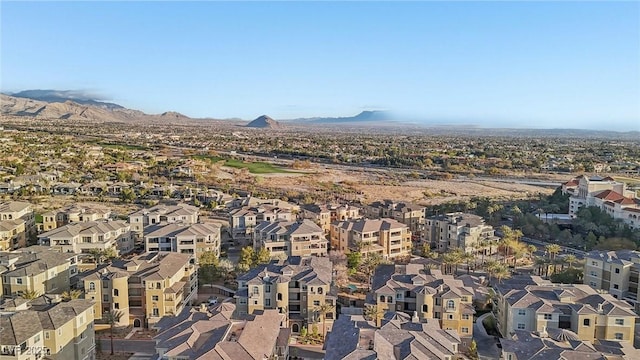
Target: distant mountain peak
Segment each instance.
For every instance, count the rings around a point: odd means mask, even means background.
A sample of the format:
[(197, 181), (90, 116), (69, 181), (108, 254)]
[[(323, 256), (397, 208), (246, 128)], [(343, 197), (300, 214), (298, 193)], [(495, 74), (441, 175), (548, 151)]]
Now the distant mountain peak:
[(280, 128), (281, 124), (267, 115), (261, 115), (246, 125), (246, 127), (259, 128)]
[(159, 115), (162, 117), (172, 118), (181, 119), (188, 119), (189, 117), (185, 115), (178, 112), (172, 111), (168, 111), (161, 114)]

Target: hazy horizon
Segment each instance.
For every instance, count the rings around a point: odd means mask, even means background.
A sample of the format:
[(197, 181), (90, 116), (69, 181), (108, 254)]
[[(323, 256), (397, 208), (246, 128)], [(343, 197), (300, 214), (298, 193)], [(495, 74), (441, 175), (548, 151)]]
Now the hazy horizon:
[(3, 2), (1, 16), (1, 92), (16, 92), (33, 89), (72, 90), (147, 113), (174, 111), (196, 118), (238, 118), (250, 120), (264, 113), (277, 120), (317, 117), (351, 117), (365, 110), (383, 110), (395, 112), (414, 122), (437, 121), (444, 125), (469, 124), (485, 128), (576, 129), (640, 131), (640, 3), (636, 2), (474, 2), (407, 2), (397, 3), (375, 2), (192, 2), (184, 3), (162, 2)]

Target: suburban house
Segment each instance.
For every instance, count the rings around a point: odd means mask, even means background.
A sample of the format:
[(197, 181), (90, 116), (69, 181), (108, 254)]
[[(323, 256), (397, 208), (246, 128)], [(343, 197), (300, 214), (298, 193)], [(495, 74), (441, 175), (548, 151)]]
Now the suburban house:
[(159, 321), (163, 316), (179, 314), (184, 308), (197, 298), (197, 267), (191, 263), (191, 256), (187, 254), (154, 252), (149, 252), (132, 258), (128, 260), (115, 260), (110, 264), (104, 264), (89, 272), (82, 274), (78, 286), (83, 289), (85, 299), (94, 300), (95, 317), (98, 322), (103, 322), (103, 313), (115, 310), (121, 311), (123, 314), (117, 326), (147, 327)]
[(169, 223), (181, 222), (194, 224), (198, 222), (199, 212), (199, 208), (183, 203), (179, 203), (176, 205), (157, 205), (151, 208), (138, 211), (129, 215), (129, 222), (133, 231), (139, 234), (142, 234), (146, 226), (151, 225), (158, 224), (162, 222)]
[(100, 204), (88, 203), (76, 203), (57, 210), (47, 212), (42, 214), (42, 220), (41, 231), (48, 231), (71, 223), (84, 222), (103, 220), (110, 220), (113, 211), (108, 207)]
[(229, 222), (233, 239), (245, 239), (250, 236), (253, 235), (255, 227), (260, 223), (264, 221), (270, 222), (279, 220), (292, 221), (293, 217), (293, 213), (288, 209), (266, 204), (264, 204), (257, 206), (243, 206), (237, 209), (230, 211), (230, 215)]
[(304, 219), (309, 219), (311, 220), (321, 227), (325, 234), (328, 235), (331, 230), (331, 224), (337, 221), (342, 221), (361, 218), (362, 216), (362, 209), (355, 206), (346, 204), (344, 205), (325, 205), (309, 204), (301, 206), (301, 214)]

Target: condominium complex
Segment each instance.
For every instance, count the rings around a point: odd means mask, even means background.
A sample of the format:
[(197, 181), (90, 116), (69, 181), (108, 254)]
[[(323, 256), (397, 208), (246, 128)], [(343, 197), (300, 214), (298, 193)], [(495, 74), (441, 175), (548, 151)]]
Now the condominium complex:
[(376, 253), (386, 259), (410, 255), (412, 246), (411, 233), (406, 225), (392, 219), (361, 219), (357, 220), (343, 221), (332, 225), (331, 238), (331, 243), (332, 249), (348, 252)]
[(567, 183), (563, 184), (562, 188), (564, 193), (571, 195), (569, 201), (569, 215), (575, 219), (580, 208), (584, 206), (596, 206), (616, 219), (620, 219), (632, 228), (640, 229), (640, 199), (637, 198), (634, 191), (627, 190), (625, 183), (617, 181), (610, 177), (593, 177), (581, 176)]
[(421, 321), (431, 319), (439, 321), (443, 330), (455, 330), (460, 337), (462, 347), (469, 347), (473, 333), (473, 316), (475, 312), (473, 305), (474, 290), (465, 286), (461, 280), (457, 280), (451, 275), (442, 275), (439, 270), (425, 270), (423, 264), (411, 264), (405, 265), (382, 265), (377, 268), (372, 280), (372, 298), (368, 300), (382, 312), (390, 311), (404, 312), (411, 316), (415, 316)]
[(446, 252), (455, 249), (460, 249), (467, 253), (472, 253), (476, 251), (476, 245), (484, 241), (497, 243), (499, 239), (495, 235), (493, 227), (485, 224), (483, 218), (479, 216), (465, 213), (450, 213), (448, 214), (431, 217), (426, 220), (426, 234), (425, 241), (430, 244), (439, 252)]
[(0, 220), (0, 251), (9, 251), (25, 247), (27, 245), (25, 221), (21, 219), (10, 220)]
[(264, 221), (258, 224), (254, 230), (253, 244), (255, 249), (266, 248), (273, 257), (302, 256), (326, 256), (328, 248), (328, 242), (322, 229), (310, 220), (306, 219), (299, 221), (278, 221), (274, 222)]
[(361, 218), (362, 216), (362, 209), (352, 205), (322, 205), (310, 204), (308, 205), (303, 205), (301, 208), (303, 218), (311, 220), (321, 227), (325, 234), (328, 235), (331, 229), (331, 224), (337, 221), (342, 221)]
[(77, 203), (57, 210), (46, 212), (42, 214), (42, 224), (39, 225), (41, 231), (49, 231), (62, 226), (72, 223), (85, 222), (103, 220), (110, 220), (113, 211), (110, 208), (100, 204), (86, 203)]
[(69, 224), (38, 235), (38, 241), (40, 245), (53, 247), (63, 252), (82, 253), (88, 253), (92, 250), (100, 250), (113, 249), (119, 254), (125, 254), (131, 252), (134, 248), (135, 234), (131, 231), (131, 227), (127, 222), (120, 220), (114, 220), (110, 221), (93, 221)]
[[(238, 277), (238, 290), (235, 295), (238, 315), (253, 314), (257, 311), (272, 309), (288, 314), (290, 328), (293, 333), (299, 333), (304, 326), (310, 329), (311, 324), (316, 324), (323, 320), (325, 331), (329, 331), (335, 318), (336, 310), (336, 297), (330, 294), (332, 279), (332, 265), (328, 257), (290, 257), (286, 260), (259, 266)], [(330, 311), (323, 316), (319, 311), (320, 307), (326, 304), (332, 307)]]
[(95, 340), (93, 306), (91, 301), (83, 299), (76, 299), (62, 302), (43, 296), (30, 301), (20, 298), (5, 302), (0, 308), (0, 348), (0, 358), (4, 360), (36, 360), (44, 358), (55, 360), (66, 360), (70, 359), (85, 360), (95, 360)]
[(76, 263), (75, 255), (62, 253), (52, 250), (45, 250), (31, 251), (34, 247), (22, 248), (20, 252), (0, 252), (0, 298), (13, 298), (28, 292), (34, 292), (39, 295), (50, 294), (59, 294), (70, 289), (70, 277), (75, 275), (75, 269), (72, 265)]
[(131, 230), (137, 233), (141, 234), (146, 226), (161, 223), (161, 222), (168, 223), (182, 222), (185, 223), (197, 223), (199, 215), (199, 208), (183, 203), (179, 203), (176, 205), (157, 205), (151, 208), (138, 211), (129, 215), (129, 222), (131, 225)]
[(379, 328), (374, 324), (357, 315), (342, 315), (335, 323), (332, 330), (328, 335), (324, 346), (326, 353), (324, 359), (329, 360), (340, 360), (344, 359), (361, 360), (387, 359), (391, 360), (412, 359), (428, 359), (453, 360), (458, 358), (460, 351), (460, 338), (454, 330), (442, 330), (436, 320), (420, 322), (417, 318), (412, 318), (404, 314), (389, 312), (385, 316)]
[(554, 284), (536, 277), (513, 278), (496, 286), (495, 311), (498, 329), (504, 337), (508, 337), (517, 330), (524, 330), (532, 332), (543, 332), (552, 329), (564, 329), (573, 333), (579, 340), (593, 342), (597, 340), (622, 341), (633, 342), (636, 316), (631, 306), (626, 302), (616, 299), (612, 295), (601, 293), (586, 285), (575, 285)]
[(213, 252), (216, 256), (220, 256), (220, 226), (208, 223), (199, 223), (193, 224), (177, 222), (175, 223), (162, 223), (155, 225), (151, 225), (145, 228), (144, 235), (145, 249), (149, 252), (161, 251), (166, 252), (176, 252), (186, 254), (190, 254), (197, 263), (201, 254), (205, 252)]
[(231, 228), (231, 234), (234, 239), (243, 239), (252, 236), (255, 228), (258, 224), (264, 221), (270, 222), (282, 220), (285, 221), (290, 221), (294, 218), (290, 209), (266, 204), (262, 204), (257, 206), (243, 206), (234, 210), (230, 211), (229, 223)]
[(621, 250), (617, 251), (594, 251), (590, 252), (585, 256), (584, 275), (583, 283), (588, 285), (596, 289), (600, 289), (608, 292), (615, 298), (624, 300), (634, 305), (636, 312), (640, 312), (640, 294), (639, 290), (640, 264), (640, 252), (629, 250)]
[(208, 309), (204, 304), (198, 309), (194, 308), (184, 311), (176, 317), (165, 317), (153, 327), (159, 330), (154, 339), (156, 343), (156, 351), (160, 359), (175, 360), (187, 359), (194, 360), (221, 360), (225, 359), (242, 360), (261, 360), (265, 359), (282, 360), (288, 359), (288, 351), (290, 331), (287, 327), (286, 315), (276, 310), (264, 310), (251, 315), (237, 316), (235, 304), (223, 303)]
[[(37, 230), (35, 224), (35, 217), (32, 205), (26, 202), (11, 201), (9, 202), (0, 202), (0, 223), (6, 222), (0, 227), (0, 233), (8, 229), (11, 231), (13, 237), (11, 240), (11, 244), (6, 248), (15, 249), (27, 246), (27, 240), (32, 239), (35, 235)], [(20, 236), (16, 237), (18, 230), (22, 230), (23, 227), (24, 236)], [(14, 229), (17, 232), (13, 234)]]
[(95, 316), (97, 321), (102, 321), (102, 314), (114, 310), (122, 311), (123, 315), (118, 324), (122, 326), (146, 327), (157, 322), (165, 315), (174, 315), (178, 314), (197, 297), (197, 269), (191, 262), (191, 254), (152, 252), (140, 255), (127, 260), (115, 260), (110, 264), (101, 266), (94, 270), (80, 275), (79, 287), (83, 288), (85, 298), (95, 300)]
[(425, 220), (425, 209), (423, 206), (401, 202), (396, 202), (389, 200), (385, 200), (381, 201), (377, 201), (365, 206), (365, 217), (374, 219), (381, 218), (390, 218), (407, 225), (412, 234), (412, 237), (414, 241), (424, 240)]

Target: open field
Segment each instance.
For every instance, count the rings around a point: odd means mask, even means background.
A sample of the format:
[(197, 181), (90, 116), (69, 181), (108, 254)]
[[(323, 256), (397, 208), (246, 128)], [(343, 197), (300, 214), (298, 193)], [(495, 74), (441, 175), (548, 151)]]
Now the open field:
[(214, 156), (200, 155), (196, 155), (192, 157), (200, 160), (208, 160), (212, 162), (224, 162), (222, 166), (231, 168), (242, 169), (246, 168), (250, 173), (255, 174), (287, 173), (291, 172), (290, 171), (272, 164), (264, 162), (247, 162), (235, 159), (226, 159)]

